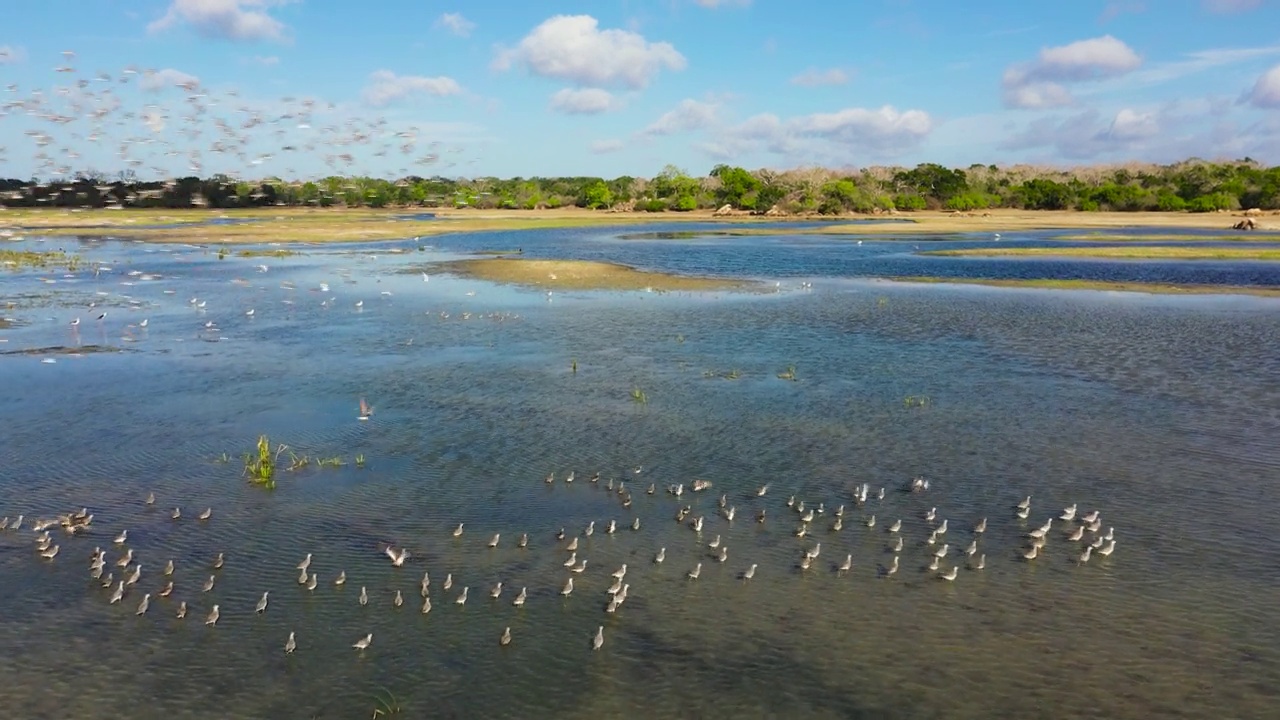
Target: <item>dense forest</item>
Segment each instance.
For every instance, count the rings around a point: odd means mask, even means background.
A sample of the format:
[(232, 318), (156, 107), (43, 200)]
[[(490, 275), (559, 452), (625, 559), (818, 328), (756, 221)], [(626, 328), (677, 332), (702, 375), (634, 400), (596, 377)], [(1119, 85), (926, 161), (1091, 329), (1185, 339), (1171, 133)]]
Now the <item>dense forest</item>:
[(875, 167), (847, 171), (804, 169), (786, 171), (754, 170), (718, 165), (705, 177), (695, 177), (672, 165), (653, 178), (543, 177), (501, 179), (489, 177), (469, 179), (407, 177), (396, 180), (336, 176), (308, 182), (271, 178), (250, 182), (222, 176), (146, 182), (127, 173), (114, 178), (82, 176), (69, 181), (0, 180), (0, 204), (11, 207), (203, 207), (226, 208), (278, 206), (533, 209), (573, 206), (595, 209), (659, 212), (719, 208), (770, 214), (834, 214), (925, 210), (980, 211), (993, 208), (1098, 211), (1209, 211), (1280, 208), (1280, 167), (1265, 167), (1248, 158), (1239, 161), (1211, 162), (1194, 159), (1171, 165), (1132, 165), (1059, 169), (1021, 165), (1005, 167), (973, 165), (963, 170), (924, 163), (913, 168)]

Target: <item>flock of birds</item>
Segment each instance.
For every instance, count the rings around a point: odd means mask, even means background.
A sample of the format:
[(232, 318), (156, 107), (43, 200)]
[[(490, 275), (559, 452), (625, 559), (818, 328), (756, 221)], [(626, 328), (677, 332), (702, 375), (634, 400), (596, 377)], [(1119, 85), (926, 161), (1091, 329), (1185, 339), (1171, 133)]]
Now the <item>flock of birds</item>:
[[(148, 69), (131, 65), (113, 72), (85, 72), (78, 68), (75, 51), (62, 51), (59, 65), (53, 68), (59, 81), (44, 89), (6, 82), (0, 90), (0, 137), (23, 138), (32, 145), (28, 175), (51, 179), (54, 184), (70, 181), (87, 166), (110, 165), (159, 177), (207, 176), (221, 174), (232, 177), (300, 176), (293, 163), (318, 157), (332, 174), (349, 176), (370, 165), (401, 177), (425, 174), (424, 167), (436, 173), (477, 160), (462, 160), (463, 147), (424, 140), (420, 126), (392, 124), (386, 117), (346, 112), (331, 103), (303, 97), (247, 98), (234, 89), (215, 91), (193, 76), (171, 69)], [(0, 144), (0, 166), (11, 165), (19, 160), (11, 149)], [(115, 148), (111, 156), (99, 156), (93, 148)]]
[[(887, 501), (885, 488), (856, 487), (847, 502), (833, 506), (789, 496), (783, 521), (793, 526), (797, 544), (794, 567), (765, 569), (768, 574), (815, 573), (824, 538), (838, 539), (848, 522), (861, 524), (873, 542), (881, 543), (888, 560), (876, 567), (876, 575), (887, 582), (900, 572), (904, 557), (922, 564), (921, 570), (945, 582), (956, 582), (962, 568), (979, 573), (987, 567), (986, 538), (988, 518), (980, 518), (965, 530), (954, 527), (932, 506), (908, 528)], [(159, 551), (154, 558), (134, 545), (127, 527), (100, 537), (112, 539), (104, 548), (101, 539), (89, 554), (88, 575), (101, 586), (108, 606), (127, 605), (139, 616), (150, 614), (156, 601), (183, 598), (168, 610), (182, 620), (200, 604), (205, 626), (216, 627), (225, 614), (267, 613), (273, 588), (264, 588), (254, 608), (225, 608), (214, 593), (221, 571), (230, 562), (225, 551), (212, 552), (207, 567), (195, 569), (201, 578), (179, 589), (175, 582), (176, 562)], [(728, 493), (721, 493), (713, 511), (698, 510), (685, 496), (702, 495), (713, 488), (708, 480), (669, 484), (663, 492), (676, 504), (675, 521), (691, 532), (680, 533), (707, 562), (723, 566), (728, 560), (735, 522), (769, 523), (768, 483), (743, 497), (754, 506), (742, 520)], [(1012, 507), (1013, 521), (1018, 523), (1026, 542), (1012, 559), (1024, 562), (1042, 562), (1056, 527), (1064, 543), (1083, 548), (1074, 554), (1077, 564), (1111, 556), (1117, 546), (1113, 527), (1104, 527), (1099, 511), (1081, 512), (1076, 503), (1048, 516), (1042, 524), (1026, 529), (1033, 510), (1029, 495)], [(50, 563), (68, 561), (62, 546), (100, 536), (93, 511), (86, 509), (28, 522), (25, 515), (0, 520), (0, 533), (31, 533), (36, 559)], [(588, 573), (589, 539), (596, 533), (640, 532), (643, 526), (640, 516), (633, 513), (630, 522), (593, 520), (574, 533), (560, 527), (553, 547), (566, 576), (557, 593), (566, 600), (578, 590), (574, 579)], [(430, 570), (425, 568), (417, 585), (423, 615), (431, 613), (437, 601), (463, 606), (470, 600), (470, 585), (448, 573), (435, 591)], [(633, 504), (633, 485), (651, 497), (659, 492), (655, 482), (645, 486), (638, 466), (629, 481), (593, 474), (585, 483), (606, 489), (628, 512)], [(604, 613), (616, 614), (632, 592), (627, 562), (608, 572)], [(313, 593), (322, 583), (310, 552), (295, 565), (297, 587)], [(407, 573), (414, 555), (407, 547), (383, 544), (375, 550), (394, 567)], [(842, 577), (855, 572), (852, 552), (830, 564), (830, 571)], [(752, 562), (734, 571), (741, 583), (755, 580), (762, 565)], [(502, 600), (510, 588), (501, 578), (485, 591), (492, 602)], [(521, 552), (533, 552), (536, 544), (527, 532), (520, 532), (513, 543)], [(690, 583), (704, 576), (704, 560), (680, 570)], [(351, 648), (362, 653), (373, 647), (374, 635), (368, 632), (352, 641)], [(902, 490), (913, 495), (929, 492), (929, 481), (917, 477)], [(594, 651), (604, 647), (606, 624), (600, 623), (589, 636)], [(554, 472), (544, 478), (547, 485), (573, 485), (578, 477), (571, 471), (558, 480)], [(533, 596), (528, 586), (521, 586), (510, 602), (523, 609)], [(459, 522), (444, 542), (466, 543), (466, 523)], [(290, 631), (280, 647), (288, 655), (299, 649), (297, 631)], [(651, 564), (661, 567), (667, 560), (667, 546), (652, 549)], [(489, 550), (503, 545), (503, 532), (494, 532), (482, 541)], [(395, 589), (391, 604), (398, 609), (407, 603), (404, 589)], [(497, 640), (502, 647), (513, 643), (511, 626), (506, 626)], [(348, 582), (345, 569), (324, 582), (340, 587)], [(213, 521), (213, 508), (206, 508), (194, 517), (201, 524)], [(356, 600), (363, 607), (371, 602), (367, 586), (361, 586)], [(173, 522), (185, 517), (179, 507), (167, 513)], [(154, 493), (144, 500), (148, 510), (157, 509)], [(361, 400), (361, 420), (374, 411)], [(552, 588), (539, 588), (536, 597), (548, 596)], [(66, 533), (61, 540), (55, 536), (56, 529)]]

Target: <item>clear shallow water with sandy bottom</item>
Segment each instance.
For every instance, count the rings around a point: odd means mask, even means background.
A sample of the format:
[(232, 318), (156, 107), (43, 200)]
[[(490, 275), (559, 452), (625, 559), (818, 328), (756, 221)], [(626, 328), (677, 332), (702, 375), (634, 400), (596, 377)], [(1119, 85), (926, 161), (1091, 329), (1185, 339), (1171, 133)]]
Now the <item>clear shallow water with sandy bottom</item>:
[[(403, 717), (1270, 718), (1280, 703), (1280, 627), (1272, 618), (1280, 572), (1280, 448), (1280, 314), (1275, 300), (906, 286), (839, 276), (828, 247), (766, 242), (745, 247), (736, 272), (781, 283), (774, 294), (545, 293), (403, 271), (450, 254), (402, 246), (314, 248), (298, 258), (218, 258), (202, 248), (96, 242), (82, 251), (111, 269), (1, 275), (0, 291), (15, 326), (0, 332), (1, 516), (27, 515), (21, 532), (0, 531), (0, 702), (28, 717), (368, 717), (380, 698), (394, 697)], [(1056, 519), (1041, 558), (1025, 561), (1026, 534), (1073, 503), (1115, 531), (1115, 553), (1084, 562)], [(280, 473), (274, 492), (247, 485), (238, 459), (262, 433), (312, 457), (341, 456), (347, 465)], [(118, 605), (88, 574), (93, 547), (107, 549), (108, 569), (130, 547), (143, 573)], [(57, 558), (40, 558), (30, 522), (84, 506), (96, 515), (88, 536), (70, 538), (54, 527)], [(592, 232), (556, 240), (587, 256), (628, 260), (636, 246)], [(517, 244), (535, 255), (537, 236), (431, 240), (452, 251)], [(610, 574), (626, 562), (629, 592), (617, 613), (605, 613)], [(983, 516), (982, 571), (962, 554)], [(899, 572), (886, 578), (895, 520), (902, 519)], [(296, 564), (312, 552), (316, 590), (298, 584)], [(954, 582), (926, 568), (944, 542)], [(667, 486), (710, 479), (711, 489), (674, 498)], [(790, 496), (816, 512), (804, 538)], [(175, 560), (173, 596), (158, 599), (167, 560)], [(399, 569), (380, 551), (387, 542), (412, 554)], [(428, 571), (433, 609), (423, 616), (419, 582)], [(582, 574), (562, 566), (575, 535)], [(1019, 521), (1012, 506), (1030, 494), (1031, 517)], [(925, 494), (902, 491), (918, 475), (931, 481)], [(360, 396), (376, 407), (369, 421), (356, 420)], [(134, 615), (143, 592), (154, 594), (148, 614)], [(216, 628), (203, 625), (214, 602), (222, 612)], [(731, 524), (719, 510), (720, 495), (737, 511)], [(872, 496), (860, 507), (852, 495), (865, 482)], [(261, 592), (271, 591), (266, 613), (253, 612)], [(799, 561), (820, 542), (810, 570)], [(943, 518), (949, 532), (926, 542)], [(350, 644), (373, 632), (368, 651)], [(794, 364), (796, 382), (775, 377)]]

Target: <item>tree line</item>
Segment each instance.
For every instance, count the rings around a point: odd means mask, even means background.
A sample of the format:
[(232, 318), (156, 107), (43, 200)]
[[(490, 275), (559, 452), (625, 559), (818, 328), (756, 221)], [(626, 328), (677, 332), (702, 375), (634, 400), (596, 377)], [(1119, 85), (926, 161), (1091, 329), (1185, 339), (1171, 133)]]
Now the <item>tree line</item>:
[(999, 208), (1095, 211), (1211, 211), (1280, 208), (1280, 167), (1266, 167), (1249, 158), (1214, 162), (1193, 159), (1170, 165), (1139, 164), (1061, 169), (1032, 166), (972, 165), (961, 170), (927, 162), (913, 168), (873, 167), (844, 171), (815, 168), (779, 171), (719, 165), (700, 178), (670, 164), (654, 177), (580, 177), (482, 178), (409, 177), (393, 180), (368, 177), (332, 176), (309, 182), (269, 178), (253, 182), (222, 176), (144, 182), (127, 172), (113, 178), (84, 175), (66, 181), (0, 180), (0, 206), (19, 207), (243, 208), (268, 206), (473, 208), (530, 210), (573, 206), (624, 211), (673, 212), (726, 208), (757, 213), (814, 214), (874, 213), (892, 211), (945, 210), (968, 212)]

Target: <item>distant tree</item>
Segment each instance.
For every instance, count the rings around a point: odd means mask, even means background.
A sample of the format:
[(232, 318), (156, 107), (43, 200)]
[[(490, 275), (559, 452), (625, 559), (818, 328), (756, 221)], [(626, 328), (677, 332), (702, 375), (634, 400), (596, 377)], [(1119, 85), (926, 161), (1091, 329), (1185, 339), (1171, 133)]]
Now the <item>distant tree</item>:
[(602, 180), (598, 180), (593, 183), (584, 187), (578, 205), (591, 209), (607, 208), (613, 204), (613, 194), (609, 186)]

